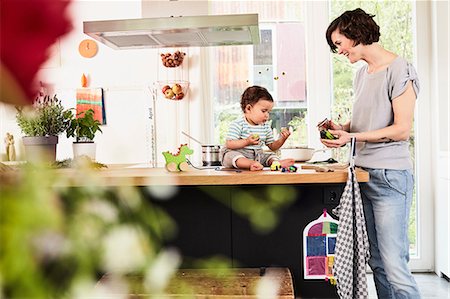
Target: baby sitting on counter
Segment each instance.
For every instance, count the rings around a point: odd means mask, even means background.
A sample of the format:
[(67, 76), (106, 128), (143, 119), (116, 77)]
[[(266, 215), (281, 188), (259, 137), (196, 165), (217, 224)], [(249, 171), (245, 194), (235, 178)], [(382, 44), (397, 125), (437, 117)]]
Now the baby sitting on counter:
[(269, 123), (269, 112), (273, 109), (274, 101), (268, 90), (263, 87), (257, 86), (251, 86), (246, 89), (242, 95), (240, 105), (244, 114), (230, 124), (225, 146), (221, 151), (221, 162), (224, 167), (233, 168), (245, 169), (253, 171), (262, 170), (264, 166), (269, 167), (275, 162), (279, 162), (282, 168), (287, 168), (295, 163), (294, 159), (285, 159), (281, 160), (273, 153), (264, 153), (262, 147), (265, 143), (272, 151), (278, 150), (285, 142), (290, 135), (289, 131), (285, 129), (280, 132), (280, 138), (275, 140), (273, 134), (272, 129)]

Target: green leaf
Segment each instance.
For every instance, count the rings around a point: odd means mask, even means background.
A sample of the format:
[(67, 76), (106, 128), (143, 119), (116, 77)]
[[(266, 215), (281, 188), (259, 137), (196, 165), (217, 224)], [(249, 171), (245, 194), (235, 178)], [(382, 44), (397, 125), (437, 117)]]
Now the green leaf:
[(94, 119), (94, 112), (93, 108), (88, 110), (84, 111), (77, 114), (77, 118), (71, 118), (70, 125), (67, 130), (67, 137), (75, 137), (77, 141), (84, 139), (88, 139), (88, 140), (92, 141), (95, 137), (97, 131), (103, 132), (100, 127), (101, 123), (97, 120)]

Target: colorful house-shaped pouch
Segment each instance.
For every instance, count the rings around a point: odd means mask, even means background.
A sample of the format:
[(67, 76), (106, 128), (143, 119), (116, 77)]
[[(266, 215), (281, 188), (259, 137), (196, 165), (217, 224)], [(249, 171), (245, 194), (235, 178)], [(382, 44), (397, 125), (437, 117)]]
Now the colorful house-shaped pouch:
[(333, 279), (332, 267), (334, 263), (334, 257), (337, 231), (339, 222), (330, 216), (325, 209), (320, 217), (308, 224), (303, 231), (303, 257), (304, 279)]

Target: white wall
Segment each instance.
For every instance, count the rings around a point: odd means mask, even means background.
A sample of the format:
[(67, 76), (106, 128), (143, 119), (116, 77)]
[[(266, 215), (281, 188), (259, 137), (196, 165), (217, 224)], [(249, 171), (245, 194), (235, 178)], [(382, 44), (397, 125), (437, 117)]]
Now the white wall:
[[(182, 79), (191, 80), (191, 89), (182, 101), (169, 101), (159, 96), (154, 103), (151, 92), (157, 80), (171, 80), (173, 74), (162, 70), (159, 54), (163, 51), (173, 52), (175, 49), (154, 49), (114, 50), (100, 43), (97, 55), (92, 58), (84, 58), (78, 52), (78, 42), (90, 37), (83, 33), (83, 21), (136, 18), (142, 17), (142, 3), (138, 1), (84, 1), (80, 0), (72, 2), (70, 9), (73, 23), (73, 31), (58, 42), (53, 52), (53, 56), (39, 74), (40, 81), (55, 85), (55, 92), (62, 101), (66, 108), (76, 107), (76, 89), (81, 87), (81, 77), (83, 73), (89, 76), (90, 87), (103, 87), (107, 124), (102, 127), (103, 133), (96, 136), (97, 150), (97, 161), (104, 163), (148, 163), (152, 161), (152, 141), (156, 141), (155, 154), (160, 166), (164, 165), (161, 152), (166, 150), (175, 151), (181, 143), (192, 143), (179, 133), (183, 130), (208, 142), (208, 138), (202, 131), (206, 117), (201, 112), (204, 106), (201, 100), (206, 92), (201, 84), (200, 70), (203, 66), (200, 57), (201, 49), (196, 48), (184, 49), (189, 54), (183, 64)], [(23, 152), (20, 138), (22, 134), (15, 123), (15, 108), (0, 103), (0, 136), (5, 136), (6, 132), (11, 132), (15, 137), (17, 150), (19, 155)], [(71, 141), (61, 134), (57, 152), (57, 160), (72, 157)], [(191, 144), (195, 151), (193, 161), (201, 162), (201, 149), (199, 145)], [(156, 121), (149, 120), (151, 112), (156, 112)], [(6, 151), (2, 146), (0, 151), (3, 155)], [(157, 129), (153, 135), (153, 124)]]
[(432, 30), (433, 34), (432, 41), (433, 50), (431, 68), (431, 80), (433, 85), (431, 98), (433, 119), (432, 126), (433, 150), (432, 154), (435, 158), (433, 161), (433, 188), (435, 196), (435, 217), (434, 221), (435, 229), (435, 246), (436, 250), (435, 261), (435, 272), (439, 275), (444, 274), (450, 278), (450, 222), (449, 218), (450, 212), (450, 148), (449, 133), (450, 129), (449, 106), (449, 84), (450, 80), (449, 76), (450, 62), (449, 58), (450, 12), (450, 6), (448, 1), (437, 1), (432, 3)]
[[(66, 108), (76, 107), (76, 88), (81, 87), (81, 77), (84, 72), (90, 79), (90, 87), (103, 87), (105, 91), (105, 101), (107, 124), (102, 127), (103, 133), (96, 136), (97, 148), (97, 160), (105, 163), (118, 162), (139, 162), (148, 161), (149, 155), (146, 151), (145, 136), (148, 132), (144, 129), (146, 125), (146, 102), (150, 103), (150, 95), (146, 88), (154, 79), (152, 70), (155, 62), (155, 51), (148, 50), (132, 51), (115, 51), (99, 43), (99, 50), (96, 56), (90, 59), (84, 58), (78, 53), (78, 43), (88, 37), (83, 32), (83, 21), (100, 19), (129, 18), (138, 18), (141, 14), (141, 8), (140, 3), (135, 1), (113, 2), (78, 1), (71, 4), (70, 8), (73, 30), (59, 41), (53, 54), (54, 56), (39, 74), (40, 81), (55, 85), (55, 92)], [(2, 109), (1, 136), (7, 131), (13, 132), (20, 151), (20, 131), (15, 125), (14, 118), (11, 114), (14, 110), (10, 107)], [(72, 156), (71, 141), (61, 135), (57, 153), (57, 159), (64, 159)]]

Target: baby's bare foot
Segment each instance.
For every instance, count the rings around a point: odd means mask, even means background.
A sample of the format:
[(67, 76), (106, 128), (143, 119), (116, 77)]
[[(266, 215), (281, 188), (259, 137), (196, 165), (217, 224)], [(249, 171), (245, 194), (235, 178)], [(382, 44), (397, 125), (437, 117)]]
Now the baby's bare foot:
[(282, 168), (286, 168), (295, 164), (295, 161), (296, 160), (288, 158), (290, 159), (286, 159), (280, 160), (280, 163)]
[(252, 163), (251, 162), (249, 169), (251, 171), (256, 171), (261, 170), (263, 169), (263, 165), (260, 163), (256, 161)]

